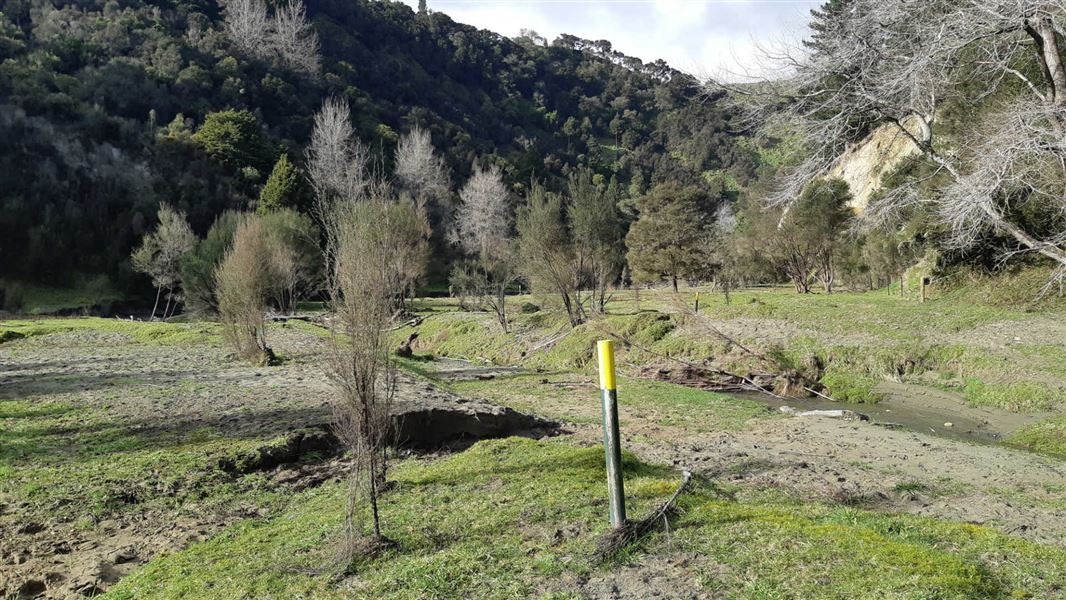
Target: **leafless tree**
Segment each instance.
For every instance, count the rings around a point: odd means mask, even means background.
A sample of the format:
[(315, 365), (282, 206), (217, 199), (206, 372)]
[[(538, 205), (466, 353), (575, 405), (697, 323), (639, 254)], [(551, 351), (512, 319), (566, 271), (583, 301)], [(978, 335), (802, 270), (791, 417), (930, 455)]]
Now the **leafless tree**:
[(229, 0), (224, 6), (224, 28), (227, 36), (237, 48), (249, 55), (263, 58), (271, 26), (266, 4), (263, 0)]
[(273, 16), (269, 15), (266, 3), (262, 0), (229, 0), (224, 9), (224, 28), (227, 36), (238, 49), (250, 56), (264, 60), (275, 59), (290, 69), (303, 73), (313, 78), (320, 73), (320, 57), (318, 36), (307, 17), (302, 0), (291, 0), (277, 8)]
[(156, 229), (144, 237), (141, 244), (131, 255), (131, 261), (135, 270), (150, 276), (157, 290), (156, 298), (152, 313), (153, 320), (157, 311), (161, 293), (164, 288), (168, 290), (167, 301), (163, 315), (166, 318), (176, 286), (180, 283), (180, 258), (195, 246), (197, 239), (187, 221), (185, 214), (165, 203), (160, 205), (158, 216), (159, 222)]
[(433, 146), (429, 132), (419, 127), (416, 127), (399, 139), (395, 155), (395, 174), (400, 190), (409, 194), (421, 206), (440, 218), (443, 223), (450, 224), (452, 208), (449, 196), (450, 183), (447, 169), (443, 157), (438, 154)]
[[(334, 403), (334, 420), (337, 434), (356, 461), (350, 480), (345, 532), (344, 558), (349, 559), (361, 551), (374, 551), (387, 541), (381, 533), (379, 501), (387, 467), (387, 452), (390, 441), (390, 409), (396, 387), (396, 370), (389, 358), (388, 328), (396, 316), (395, 299), (406, 283), (412, 263), (425, 248), (424, 217), (412, 202), (393, 200), (386, 185), (376, 183), (367, 187), (365, 195), (335, 202), (327, 219), (329, 285), (332, 343), (327, 372), (340, 391)], [(360, 497), (369, 502), (372, 521), (372, 537), (364, 543), (360, 521)]]
[[(775, 50), (773, 57), (793, 71), (793, 77), (732, 89), (747, 101), (757, 99), (752, 115), (769, 131), (794, 130), (806, 142), (806, 159), (786, 171), (771, 201), (788, 204), (809, 180), (826, 173), (847, 145), (861, 140), (873, 127), (887, 124), (912, 141), (939, 176), (950, 182), (934, 193), (919, 193), (919, 179), (895, 188), (869, 207), (864, 216), (868, 223), (884, 221), (922, 204), (948, 226), (952, 246), (967, 247), (985, 233), (994, 232), (1013, 238), (1021, 251), (1038, 253), (1066, 267), (1066, 125), (1066, 71), (1060, 53), (1066, 31), (1066, 4), (1059, 0), (851, 0), (838, 11), (823, 15), (822, 36), (807, 48)], [(983, 123), (964, 136), (948, 137), (942, 117), (951, 109), (981, 110)], [(1048, 215), (1049, 224), (1037, 232), (1016, 216), (1029, 211)]]
[(351, 123), (349, 106), (345, 100), (335, 97), (325, 99), (322, 107), (315, 117), (312, 137), (306, 152), (308, 171), (316, 196), (316, 215), (321, 222), (331, 219), (333, 205), (340, 199), (350, 200), (362, 197), (368, 181), (367, 172), (368, 153), (366, 147), (356, 137)]
[(275, 253), (260, 217), (250, 214), (244, 216), (238, 224), (231, 247), (215, 272), (216, 290), (225, 336), (240, 358), (264, 365), (274, 361), (274, 355), (267, 345), (265, 315), (269, 299), (273, 294), (277, 284), (274, 259)]
[(516, 279), (516, 259), (512, 229), (513, 211), (510, 202), (510, 195), (498, 168), (494, 166), (489, 168), (475, 168), (473, 175), (460, 192), (460, 205), (457, 212), (457, 226), (462, 248), (474, 258), (485, 283), (483, 302), (492, 308), (503, 330), (508, 331), (506, 308), (506, 289)]
[(320, 71), (319, 39), (313, 27), (307, 19), (303, 0), (290, 0), (276, 10), (269, 31), (268, 44), (282, 63), (293, 69), (314, 78)]

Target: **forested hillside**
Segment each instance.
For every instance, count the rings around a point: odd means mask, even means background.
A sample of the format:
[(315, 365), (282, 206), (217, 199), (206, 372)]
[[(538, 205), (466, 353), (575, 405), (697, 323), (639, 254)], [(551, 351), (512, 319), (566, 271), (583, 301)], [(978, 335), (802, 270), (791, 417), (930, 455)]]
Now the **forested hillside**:
[(475, 160), (500, 166), (509, 185), (520, 187), (535, 179), (558, 183), (576, 167), (584, 166), (638, 195), (655, 182), (674, 181), (734, 190), (755, 175), (754, 155), (735, 143), (726, 112), (704, 97), (697, 81), (660, 61), (648, 64), (613, 51), (609, 42), (563, 37), (550, 43), (532, 34), (514, 40), (456, 23), (443, 13), (414, 11), (401, 3), (359, 0), (311, 0), (306, 13), (319, 39), (321, 70), (314, 72), (254, 51), (241, 51), (224, 29), (225, 6), (210, 0), (84, 0), (78, 1), (6, 0), (0, 4), (0, 258), (5, 279), (68, 286), (105, 274), (105, 285), (127, 290), (146, 288), (129, 267), (130, 250), (153, 224), (161, 201), (187, 213), (194, 230), (201, 236), (223, 210), (252, 208), (279, 155), (301, 167), (315, 112), (329, 95), (343, 96), (350, 103), (358, 135), (376, 154), (377, 170), (388, 175), (397, 138), (417, 125), (430, 131), (456, 182), (466, 179)]

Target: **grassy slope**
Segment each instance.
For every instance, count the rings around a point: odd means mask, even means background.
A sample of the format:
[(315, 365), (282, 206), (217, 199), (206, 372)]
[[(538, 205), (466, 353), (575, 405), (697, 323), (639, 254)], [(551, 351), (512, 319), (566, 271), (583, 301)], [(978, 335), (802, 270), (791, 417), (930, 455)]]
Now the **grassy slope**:
[(33, 315), (43, 314), (66, 310), (75, 310), (121, 300), (123, 296), (109, 287), (95, 290), (88, 285), (66, 288), (57, 288), (11, 281), (0, 280), (0, 289), (4, 289), (18, 299), (18, 313)]
[[(1035, 315), (1024, 308), (1009, 308), (974, 298), (994, 299), (988, 283), (939, 296), (924, 304), (884, 292), (798, 295), (784, 290), (763, 290), (734, 293), (728, 305), (721, 294), (702, 293), (701, 312), (712, 323), (741, 331), (738, 340), (774, 358), (783, 367), (805, 370), (813, 357), (825, 366), (820, 380), (836, 398), (854, 402), (874, 402), (880, 399), (874, 386), (888, 378), (955, 391), (975, 405), (992, 406), (1020, 412), (1066, 412), (1066, 344), (1025, 341), (1031, 333), (1040, 334), (1036, 319), (1062, 319), (1066, 312), (1056, 305)], [(676, 298), (661, 292), (619, 293), (609, 305), (607, 317), (581, 325), (573, 332), (550, 311), (514, 315), (513, 332), (503, 335), (488, 316), (478, 313), (459, 313), (450, 299), (422, 300), (415, 308), (431, 316), (416, 328), (420, 352), (550, 370), (592, 370), (594, 340), (618, 335), (632, 340), (640, 347), (622, 351), (621, 362), (630, 372), (662, 355), (697, 361), (714, 358), (718, 364), (740, 373), (757, 365), (724, 341), (711, 336), (694, 319), (677, 316)], [(1052, 421), (1019, 434), (1012, 442), (1020, 446), (1066, 454), (1066, 439)], [(999, 325), (1020, 337), (1014, 344), (971, 337), (969, 332)], [(566, 333), (558, 342), (539, 350), (535, 347)], [(517, 298), (511, 302), (513, 312), (529, 298)], [(693, 292), (682, 293), (681, 301), (692, 301)], [(396, 336), (405, 337), (412, 329), (403, 329)]]
[[(605, 530), (602, 453), (599, 448), (576, 448), (562, 443), (514, 438), (480, 443), (464, 453), (433, 463), (410, 461), (393, 470), (398, 485), (386, 498), (383, 515), (387, 533), (400, 544), (397, 550), (353, 566), (355, 576), (333, 586), (321, 571), (331, 571), (331, 538), (342, 523), (343, 491), (333, 485), (306, 492), (277, 518), (245, 521), (211, 540), (153, 562), (118, 585), (107, 598), (411, 598), (577, 596), (576, 576), (627, 572), (654, 557), (688, 557), (683, 571), (673, 574), (687, 586), (738, 598), (1046, 598), (1066, 583), (1066, 552), (1005, 537), (986, 528), (941, 523), (913, 516), (884, 515), (841, 506), (796, 503), (778, 494), (740, 501), (730, 500), (731, 490), (702, 485), (684, 500), (684, 510), (671, 535), (657, 534), (638, 548), (632, 548), (614, 565), (596, 565), (588, 560), (598, 534)], [(642, 514), (672, 491), (677, 475), (663, 469), (640, 464), (630, 457), (626, 461), (627, 493), (632, 514)]]

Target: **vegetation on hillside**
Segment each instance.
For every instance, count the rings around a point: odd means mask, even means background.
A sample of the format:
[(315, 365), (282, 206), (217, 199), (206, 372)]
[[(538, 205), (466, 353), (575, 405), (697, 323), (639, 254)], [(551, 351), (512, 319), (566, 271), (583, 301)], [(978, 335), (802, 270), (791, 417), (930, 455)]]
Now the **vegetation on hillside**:
[(564, 36), (550, 44), (534, 36), (512, 39), (457, 23), (441, 12), (416, 13), (401, 2), (316, 2), (307, 6), (307, 17), (320, 43), (321, 73), (312, 77), (277, 54), (250, 52), (235, 41), (217, 2), (130, 3), (7, 1), (0, 10), (0, 136), (9, 142), (0, 152), (4, 213), (0, 223), (0, 255), (9, 278), (56, 285), (76, 274), (106, 275), (117, 288), (140, 292), (126, 259), (141, 235), (150, 229), (161, 202), (185, 213), (201, 237), (223, 210), (253, 208), (258, 199), (274, 204), (284, 172), (269, 177), (280, 154), (301, 158), (311, 133), (313, 116), (325, 98), (338, 95), (352, 104), (356, 134), (392, 172), (392, 152), (401, 134), (417, 127), (430, 134), (456, 181), (466, 180), (475, 159), (499, 166), (508, 184), (522, 188), (535, 178), (562, 181), (580, 166), (606, 181), (614, 178), (638, 194), (654, 183), (670, 180), (699, 184), (706, 173), (725, 169), (740, 182), (753, 176), (753, 154), (734, 143), (727, 114), (713, 102), (693, 102), (702, 93), (698, 81), (659, 62), (647, 64), (614, 51), (609, 44)]

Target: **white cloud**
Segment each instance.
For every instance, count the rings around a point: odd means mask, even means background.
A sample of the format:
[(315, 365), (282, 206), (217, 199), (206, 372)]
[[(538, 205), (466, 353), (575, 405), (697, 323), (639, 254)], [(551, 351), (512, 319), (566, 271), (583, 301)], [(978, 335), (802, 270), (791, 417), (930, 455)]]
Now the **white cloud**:
[[(584, 38), (610, 40), (615, 49), (648, 61), (663, 59), (677, 69), (700, 75), (730, 73), (769, 74), (773, 68), (760, 58), (759, 46), (778, 44), (784, 39), (798, 39), (802, 36), (810, 9), (820, 5), (820, 0), (429, 0), (430, 8), (447, 14), (457, 21), (497, 32), (508, 37), (516, 36), (521, 29), (532, 29), (550, 40), (565, 32)], [(418, 0), (402, 0), (414, 7)]]

